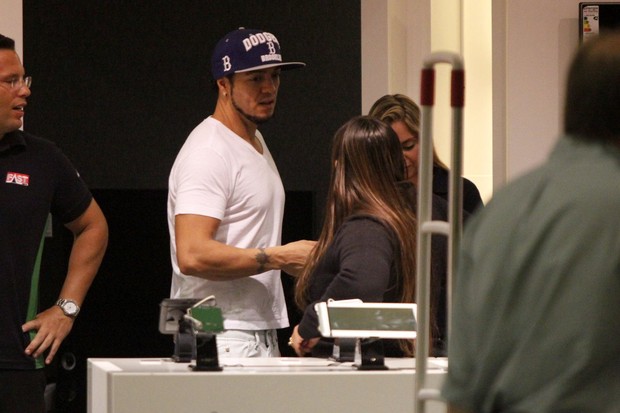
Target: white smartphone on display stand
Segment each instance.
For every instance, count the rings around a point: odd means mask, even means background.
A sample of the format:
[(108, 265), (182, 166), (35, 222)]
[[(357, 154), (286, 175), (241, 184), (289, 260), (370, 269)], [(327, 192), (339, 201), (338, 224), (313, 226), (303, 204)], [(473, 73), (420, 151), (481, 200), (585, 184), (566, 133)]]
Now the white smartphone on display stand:
[(416, 304), (410, 303), (365, 303), (360, 300), (323, 301), (314, 305), (317, 313), (319, 322), (319, 331), (323, 337), (344, 338), (366, 338), (375, 337), (379, 338), (410, 339), (416, 338), (417, 323), (416, 318)]

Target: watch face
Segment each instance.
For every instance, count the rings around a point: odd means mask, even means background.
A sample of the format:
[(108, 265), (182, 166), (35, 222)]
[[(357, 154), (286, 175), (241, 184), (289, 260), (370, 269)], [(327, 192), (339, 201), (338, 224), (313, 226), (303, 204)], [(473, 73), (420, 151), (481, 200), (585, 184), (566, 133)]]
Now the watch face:
[(64, 306), (65, 311), (69, 314), (74, 314), (77, 312), (77, 308), (76, 304), (71, 302), (67, 302)]
[(73, 300), (63, 299), (59, 299), (56, 303), (56, 305), (60, 306), (66, 316), (76, 317), (80, 310), (79, 306)]

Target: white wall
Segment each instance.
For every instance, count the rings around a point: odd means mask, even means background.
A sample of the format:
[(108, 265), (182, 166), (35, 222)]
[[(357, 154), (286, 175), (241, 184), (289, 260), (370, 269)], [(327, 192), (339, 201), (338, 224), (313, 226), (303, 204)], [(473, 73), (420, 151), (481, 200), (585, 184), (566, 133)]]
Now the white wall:
[[(432, 0), (431, 5), (431, 34), (432, 40), (431, 51), (447, 50), (458, 53), (463, 57), (465, 68), (465, 99), (463, 133), (463, 175), (473, 181), (478, 187), (485, 202), (491, 198), (493, 189), (492, 167), (493, 163), (492, 115), (493, 111), (492, 100), (492, 40), (491, 0)], [(443, 160), (450, 160), (450, 145), (451, 133), (449, 98), (450, 92), (449, 67), (442, 68), (440, 65), (437, 69), (436, 100), (435, 111), (438, 112), (434, 124), (436, 147)]]
[(577, 45), (578, 33), (577, 0), (544, 1), (522, 0), (518, 2), (503, 0), (495, 0), (493, 5), (503, 9), (503, 14), (496, 15), (495, 24), (505, 23), (503, 38), (495, 38), (494, 51), (499, 51), (494, 57), (494, 74), (504, 78), (504, 96), (495, 98), (495, 107), (504, 107), (505, 114), (503, 130), (497, 130), (496, 140), (502, 140), (505, 152), (505, 162), (504, 169), (498, 171), (498, 176), (503, 175), (505, 180), (509, 180), (527, 171), (542, 162), (548, 155), (560, 131), (561, 108), (561, 93), (565, 69), (568, 63), (570, 53)]
[[(362, 0), (362, 113), (366, 113), (375, 100), (386, 93), (404, 93), (419, 102), (420, 92), (420, 73), (425, 59), (434, 51), (451, 51), (462, 55), (465, 63), (466, 88), (465, 92), (463, 174), (476, 183), (485, 200), (489, 200), (493, 190), (492, 167), (493, 162), (492, 138), (491, 36), (491, 0)], [(449, 163), (451, 140), (451, 109), (449, 105), (450, 67), (437, 64), (433, 131), (436, 149), (443, 162)]]
[(23, 35), (22, 22), (23, 18), (22, 9), (22, 0), (2, 0), (0, 3), (0, 33), (13, 39), (16, 41), (16, 49), (19, 55), (23, 57)]
[[(490, 198), (493, 190), (538, 165), (546, 159), (561, 131), (564, 85), (569, 63), (578, 45), (579, 0), (362, 0), (363, 67), (371, 64), (376, 67), (375, 73), (362, 71), (363, 111), (367, 111), (374, 99), (385, 93), (405, 93), (419, 101), (419, 74), (423, 60), (431, 51), (449, 50), (462, 54), (465, 63), (466, 91), (464, 129), (464, 175), (476, 183), (486, 200)], [(438, 67), (434, 130), (435, 144), (442, 159), (449, 159), (449, 110), (446, 105), (449, 70)], [(384, 34), (383, 42), (373, 43), (363, 36), (368, 32)], [(406, 26), (406, 41), (399, 43), (389, 40), (389, 36), (403, 35)], [(408, 54), (403, 68), (402, 53)], [(368, 52), (380, 53), (380, 59)], [(393, 81), (398, 76), (402, 82)]]
[(494, 146), (497, 150), (493, 158), (502, 161), (496, 163), (494, 170), (495, 184), (499, 186), (531, 169), (546, 159), (562, 129), (563, 103), (564, 90), (568, 66), (579, 43), (579, 0), (510, 0), (493, 0), (494, 43), (493, 47), (494, 105)]
[(424, 59), (431, 51), (431, 9), (429, 1), (387, 0), (361, 0), (362, 42), (362, 104), (361, 113), (367, 113), (374, 102), (380, 97), (389, 93), (401, 93), (409, 95), (417, 101), (420, 94), (420, 71)]
[(462, 49), (465, 65), (466, 86), (464, 130), (464, 175), (476, 183), (485, 202), (492, 197), (493, 189), (493, 109), (492, 66), (492, 29), (491, 0), (462, 0), (462, 7)]
[(374, 101), (379, 97), (386, 93), (389, 88), (390, 69), (389, 65), (391, 52), (388, 42), (388, 10), (388, 4), (383, 0), (362, 0), (361, 5), (362, 44), (361, 51), (362, 55), (361, 70), (362, 81), (363, 85), (362, 90), (362, 103), (361, 114), (367, 113)]

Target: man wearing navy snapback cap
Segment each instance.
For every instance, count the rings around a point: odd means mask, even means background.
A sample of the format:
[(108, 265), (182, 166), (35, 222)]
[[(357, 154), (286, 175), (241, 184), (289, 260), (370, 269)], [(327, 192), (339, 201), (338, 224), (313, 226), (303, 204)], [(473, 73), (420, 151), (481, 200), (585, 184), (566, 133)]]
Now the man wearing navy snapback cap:
[(279, 174), (264, 139), (257, 127), (273, 117), (280, 81), (280, 71), (306, 66), (302, 62), (283, 62), (279, 41), (273, 34), (260, 30), (240, 28), (229, 33), (216, 44), (211, 61), (211, 68), (218, 94), (215, 111), (192, 131), (176, 158), (169, 177), (168, 220), (171, 242), (171, 257), (173, 270), (171, 292), (171, 298), (201, 298), (213, 295), (223, 314), (225, 331), (217, 336), (219, 357), (279, 357), (276, 330), (289, 325), (280, 277), (280, 269), (295, 276), (300, 270), (315, 242), (302, 240), (281, 246), (281, 231), (285, 194)]

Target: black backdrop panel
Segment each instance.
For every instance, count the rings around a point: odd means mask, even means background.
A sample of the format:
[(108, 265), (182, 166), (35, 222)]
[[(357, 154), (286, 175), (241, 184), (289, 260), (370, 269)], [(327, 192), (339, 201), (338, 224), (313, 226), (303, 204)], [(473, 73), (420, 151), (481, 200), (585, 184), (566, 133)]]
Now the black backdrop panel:
[(209, 60), (214, 43), (227, 32), (240, 26), (263, 29), (273, 32), (281, 42), (284, 59), (305, 61), (308, 67), (283, 73), (275, 118), (260, 128), (278, 165), (286, 190), (309, 190), (318, 194), (318, 207), (322, 210), (329, 172), (329, 144), (336, 129), (352, 116), (361, 114), (361, 29), (359, 0), (324, 0), (302, 1), (278, 0), (177, 0), (121, 0), (99, 1), (67, 0), (24, 0), (24, 66), (34, 80), (25, 122), (26, 131), (54, 140), (75, 164), (92, 188), (166, 188), (168, 174), (177, 152), (191, 130), (213, 111), (216, 95), (210, 84)]

